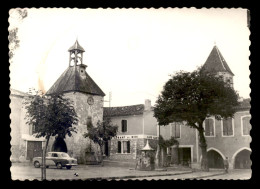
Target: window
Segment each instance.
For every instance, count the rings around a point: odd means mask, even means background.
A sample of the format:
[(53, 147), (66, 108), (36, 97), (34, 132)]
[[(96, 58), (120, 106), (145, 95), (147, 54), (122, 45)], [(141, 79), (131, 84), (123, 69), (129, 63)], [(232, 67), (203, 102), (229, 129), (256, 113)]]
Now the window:
[(172, 136), (175, 138), (180, 138), (180, 125), (181, 127), (180, 123), (178, 123), (174, 122), (176, 123), (171, 123), (172, 131)]
[(127, 132), (127, 120), (122, 120), (121, 125), (121, 131), (123, 132)]
[(233, 131), (232, 118), (226, 118), (228, 119), (224, 119), (222, 120), (223, 124), (223, 136), (233, 136)]
[(205, 127), (205, 136), (215, 136), (214, 133), (214, 120), (212, 119), (205, 119), (205, 123), (204, 121)]
[(88, 116), (87, 119), (87, 127), (92, 127), (93, 125), (92, 121), (92, 117), (90, 116)]
[(55, 152), (54, 154), (53, 152), (52, 157), (58, 157), (58, 156)]
[(29, 128), (29, 134), (32, 135), (35, 133), (35, 126), (33, 125), (32, 124)]
[(251, 126), (250, 121), (251, 118), (248, 116), (244, 117), (242, 117), (242, 135), (250, 135)]
[(120, 153), (130, 153), (130, 141), (118, 141), (118, 148), (117, 152)]
[(117, 153), (121, 153), (121, 141), (118, 141), (118, 148)]

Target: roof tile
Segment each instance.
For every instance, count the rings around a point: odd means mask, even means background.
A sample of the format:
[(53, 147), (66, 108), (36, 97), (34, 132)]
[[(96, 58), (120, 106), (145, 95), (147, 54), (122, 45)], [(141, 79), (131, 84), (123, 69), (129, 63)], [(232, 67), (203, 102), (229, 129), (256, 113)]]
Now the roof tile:
[(80, 68), (81, 64), (76, 66), (72, 66), (68, 67), (49, 90), (48, 90), (46, 94), (61, 93), (74, 91), (86, 93), (96, 95), (105, 96), (105, 94), (93, 80), (87, 73), (85, 70), (85, 73), (86, 77), (84, 80), (80, 75)]
[(103, 116), (106, 117), (125, 116), (134, 115), (138, 115), (143, 114), (144, 110), (144, 106), (143, 104), (139, 104), (137, 105), (128, 106), (114, 107), (104, 107)]

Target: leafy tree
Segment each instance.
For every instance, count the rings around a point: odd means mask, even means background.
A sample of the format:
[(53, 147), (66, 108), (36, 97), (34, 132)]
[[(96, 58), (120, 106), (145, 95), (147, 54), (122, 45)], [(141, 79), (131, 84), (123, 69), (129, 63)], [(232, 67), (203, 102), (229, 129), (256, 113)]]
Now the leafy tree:
[(159, 142), (159, 146), (164, 149), (168, 149), (167, 148), (172, 146), (173, 145), (178, 145), (179, 144), (178, 140), (177, 140), (173, 137), (172, 136), (169, 140), (165, 140), (160, 134), (159, 139), (160, 137)]
[[(162, 158), (162, 164), (163, 166), (167, 166), (169, 162), (168, 161), (168, 160), (165, 161), (166, 152), (167, 148), (172, 146), (175, 145), (179, 145), (178, 139), (177, 141), (173, 136), (170, 139), (166, 140), (160, 135), (159, 137), (158, 144), (160, 148), (159, 150), (161, 151), (161, 156), (162, 154), (161, 160)], [(158, 153), (160, 153), (159, 151)]]
[[(17, 23), (21, 23), (28, 15), (27, 9), (23, 9), (17, 8), (15, 9), (11, 9), (9, 13), (10, 15), (9, 19), (10, 25), (9, 30), (8, 28), (9, 33), (8, 37), (9, 43), (9, 54), (10, 64), (12, 61), (13, 56), (14, 58), (15, 51), (20, 45), (20, 41), (18, 37), (18, 28)], [(15, 23), (17, 24), (14, 24)]]
[(167, 125), (172, 122), (180, 122), (185, 121), (187, 125), (198, 130), (201, 150), (202, 154), (201, 169), (206, 171), (210, 170), (208, 168), (207, 151), (206, 153), (207, 145), (204, 135), (203, 123), (206, 118), (214, 115), (218, 121), (223, 118), (233, 117), (235, 112), (235, 108), (238, 104), (238, 95), (228, 83), (224, 82), (223, 78), (203, 71), (200, 68), (192, 72), (188, 72), (180, 71), (173, 75), (172, 78), (167, 81), (163, 89), (156, 102), (154, 110), (154, 115), (157, 119), (160, 126)]
[(83, 134), (83, 135), (86, 139), (87, 137), (89, 138), (95, 143), (99, 145), (101, 154), (101, 161), (103, 166), (103, 148), (104, 144), (110, 140), (111, 140), (112, 137), (116, 136), (118, 128), (118, 126), (114, 125), (112, 125), (111, 120), (110, 118), (107, 118), (102, 121), (103, 122), (99, 121), (98, 120), (97, 125), (95, 128), (90, 120), (87, 123), (88, 132)]
[(72, 126), (78, 124), (78, 118), (73, 106), (72, 101), (66, 98), (61, 94), (45, 95), (40, 91), (30, 90), (29, 93), (28, 99), (24, 102), (26, 111), (27, 110), (25, 118), (27, 121), (26, 123), (34, 127), (35, 129), (35, 135), (37, 138), (42, 137), (46, 137), (46, 142), (45, 147), (43, 151), (43, 164), (42, 179), (46, 179), (45, 160), (48, 143), (51, 136), (56, 136), (65, 138), (65, 135), (72, 136), (72, 132), (76, 132), (76, 128)]

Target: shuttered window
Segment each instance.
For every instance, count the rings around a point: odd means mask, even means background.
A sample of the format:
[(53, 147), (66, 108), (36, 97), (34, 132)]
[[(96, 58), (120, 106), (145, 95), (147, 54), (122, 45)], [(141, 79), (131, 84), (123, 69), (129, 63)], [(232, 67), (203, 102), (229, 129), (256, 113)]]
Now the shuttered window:
[(32, 125), (30, 126), (29, 127), (29, 134), (32, 135), (35, 133), (35, 127), (36, 126)]
[(175, 138), (180, 138), (180, 128), (181, 124), (179, 123), (175, 123), (177, 122), (171, 124), (172, 128), (172, 136)]
[(127, 141), (127, 153), (130, 153), (130, 141)]
[(121, 153), (130, 153), (130, 141), (118, 141), (118, 151), (116, 152)]
[(232, 118), (226, 118), (228, 119), (223, 119), (223, 136), (232, 136), (233, 134), (233, 133)]
[(127, 120), (122, 120), (121, 123), (121, 131), (123, 132), (127, 132)]
[(250, 117), (243, 117), (242, 120), (243, 131), (243, 135), (250, 135), (251, 126), (250, 121)]
[(120, 153), (121, 153), (121, 141), (118, 141), (118, 148), (117, 152)]
[(214, 136), (214, 123), (213, 119), (205, 119), (205, 136)]

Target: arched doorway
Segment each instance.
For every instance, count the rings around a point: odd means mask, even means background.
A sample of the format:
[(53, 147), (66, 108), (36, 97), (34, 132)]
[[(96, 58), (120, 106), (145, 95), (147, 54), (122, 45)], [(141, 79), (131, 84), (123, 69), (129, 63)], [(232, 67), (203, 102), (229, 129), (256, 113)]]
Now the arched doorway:
[(59, 137), (56, 137), (56, 138), (54, 142), (52, 147), (52, 151), (57, 152), (66, 152), (67, 154), (67, 146), (63, 138)]
[(216, 151), (214, 150), (210, 150), (207, 152), (208, 160), (208, 164), (209, 168), (222, 168), (220, 169), (224, 168), (223, 160), (222, 156)]
[(250, 157), (251, 151), (250, 151), (246, 149), (245, 149), (241, 151), (236, 155), (234, 164), (234, 168), (237, 169), (250, 169), (251, 167), (251, 161)]

